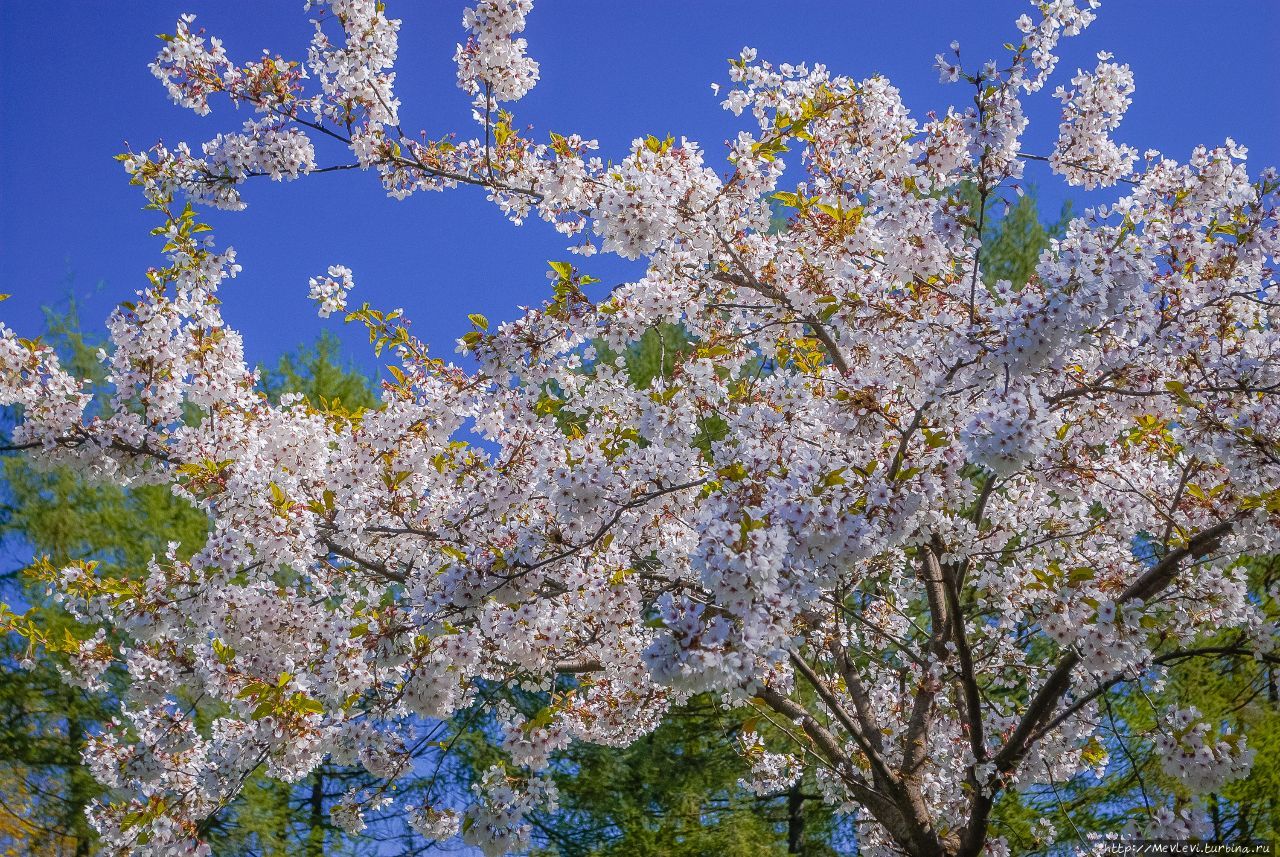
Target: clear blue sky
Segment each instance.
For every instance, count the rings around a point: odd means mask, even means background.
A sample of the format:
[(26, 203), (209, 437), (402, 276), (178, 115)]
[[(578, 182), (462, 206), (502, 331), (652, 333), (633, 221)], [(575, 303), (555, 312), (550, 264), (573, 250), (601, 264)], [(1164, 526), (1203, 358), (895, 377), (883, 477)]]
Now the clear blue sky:
[[(145, 68), (180, 11), (190, 10), (240, 60), (267, 49), (301, 59), (311, 31), (300, 0), (131, 0), (127, 3), (0, 1), (0, 290), (15, 296), (0, 307), (3, 321), (28, 336), (41, 329), (40, 306), (63, 299), (70, 275), (88, 325), (98, 330), (111, 307), (141, 285), (144, 268), (159, 261), (159, 243), (147, 234), (154, 221), (111, 157), (128, 143), (142, 149), (158, 139), (200, 141), (237, 126), (248, 115), (221, 102), (204, 119), (173, 106)], [(599, 138), (604, 157), (619, 157), (634, 136), (669, 133), (701, 141), (717, 160), (740, 122), (721, 110), (708, 84), (726, 81), (725, 59), (749, 44), (773, 61), (820, 61), (855, 78), (883, 72), (899, 87), (916, 117), (968, 96), (961, 87), (938, 85), (932, 57), (957, 38), (968, 63), (1002, 55), (1000, 44), (1016, 37), (1012, 22), (1028, 5), (1020, 0), (925, 1), (855, 0), (648, 0), (626, 4), (601, 0), (540, 0), (526, 34), (543, 71), (540, 85), (515, 108), (518, 123)], [(308, 277), (337, 262), (353, 267), (358, 285), (352, 299), (384, 307), (403, 306), (437, 354), (449, 354), (471, 311), (502, 320), (546, 295), (545, 260), (566, 257), (563, 240), (539, 222), (514, 229), (473, 188), (390, 201), (370, 174), (340, 172), (282, 185), (260, 180), (244, 191), (250, 208), (240, 213), (208, 212), (220, 242), (236, 245), (245, 271), (223, 294), (227, 320), (245, 332), (251, 361), (267, 359), (340, 323), (318, 319), (306, 297)], [(1194, 144), (1232, 137), (1250, 148), (1251, 173), (1280, 159), (1280, 0), (1107, 0), (1090, 30), (1066, 43), (1059, 83), (1106, 49), (1134, 67), (1138, 93), (1118, 137), (1143, 149), (1153, 146), (1182, 161)], [(461, 34), (462, 0), (389, 0), (389, 15), (403, 18), (398, 84), (405, 128), (470, 134), (467, 99), (455, 86), (451, 53)], [(1048, 152), (1056, 131), (1056, 105), (1045, 92), (1031, 104), (1027, 151)], [(1030, 165), (1027, 179), (1040, 185), (1042, 207), (1055, 212), (1063, 195), (1042, 165)], [(623, 265), (596, 257), (588, 267), (609, 285), (626, 275)], [(375, 365), (356, 330), (344, 336), (363, 366)], [(319, 143), (321, 164), (349, 160), (338, 144)]]

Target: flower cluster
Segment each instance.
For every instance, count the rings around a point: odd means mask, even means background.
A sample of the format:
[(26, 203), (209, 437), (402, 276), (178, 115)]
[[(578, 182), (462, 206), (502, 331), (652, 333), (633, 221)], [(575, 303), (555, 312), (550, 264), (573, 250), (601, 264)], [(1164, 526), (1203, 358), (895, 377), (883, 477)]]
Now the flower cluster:
[(283, 119), (276, 117), (256, 121), (248, 120), (241, 134), (219, 135), (203, 147), (206, 160), (203, 169), (211, 182), (216, 177), (237, 183), (254, 174), (266, 175), (274, 180), (295, 179), (315, 168), (315, 152), (309, 137), (296, 127), (287, 127)]
[(326, 19), (323, 15), (315, 20), (315, 29), (306, 63), (311, 73), (321, 84), (323, 95), (311, 100), (309, 107), (317, 116), (326, 117), (341, 125), (350, 125), (358, 108), (373, 126), (397, 123), (399, 102), (393, 94), (395, 75), (392, 70), (397, 56), (399, 21), (386, 18), (381, 4), (362, 0), (308, 0), (307, 6), (331, 14), (341, 26), (344, 44), (335, 45), (325, 30)]
[(1048, 411), (1046, 404), (1033, 398), (1035, 391), (1022, 390), (1015, 387), (1008, 390), (993, 391), (982, 408), (974, 413), (961, 434), (970, 460), (986, 468), (998, 476), (1007, 476), (1017, 472), (1028, 461), (1040, 454), (1037, 444), (1046, 434), (1043, 415)]
[(1213, 727), (1202, 720), (1199, 710), (1193, 706), (1169, 712), (1155, 740), (1165, 773), (1181, 782), (1194, 793), (1200, 794), (1217, 790), (1224, 783), (1238, 778), (1248, 772), (1254, 753), (1247, 745), (1243, 735), (1226, 732), (1215, 735)]
[(327, 268), (327, 275), (309, 278), (309, 298), (318, 303), (318, 315), (322, 318), (326, 318), (336, 311), (345, 310), (348, 293), (354, 286), (351, 269), (341, 265), (334, 265)]
[(796, 756), (768, 751), (758, 733), (750, 732), (739, 736), (739, 750), (751, 764), (751, 779), (741, 781), (741, 785), (753, 793), (760, 796), (772, 795), (785, 790), (798, 780), (804, 770)]
[(523, 782), (512, 780), (501, 767), (494, 766), (488, 769), (473, 789), (479, 798), (479, 804), (467, 813), (463, 842), (481, 850), (486, 857), (492, 857), (524, 851), (528, 848), (533, 826), (524, 818), (533, 806), (555, 809), (557, 797), (556, 788), (550, 780), (535, 778)]
[(185, 14), (180, 17), (173, 35), (165, 37), (165, 46), (150, 67), (153, 75), (165, 86), (173, 103), (206, 116), (210, 111), (208, 98), (211, 93), (223, 91), (224, 85), (222, 76), (229, 67), (229, 60), (220, 39), (212, 38), (207, 43), (201, 32), (192, 31), (191, 26), (195, 19), (195, 15)]
[(478, 105), (487, 109), (493, 102), (518, 101), (538, 82), (539, 64), (527, 55), (527, 41), (515, 35), (525, 30), (525, 19), (532, 8), (532, 0), (482, 0), (474, 6), (467, 8), (463, 17), (463, 25), (469, 36), (468, 43), (457, 47), (454, 58), (460, 88), (478, 98)]
[(429, 807), (420, 807), (406, 806), (410, 819), (410, 824), (415, 831), (429, 841), (446, 841), (458, 835), (460, 829), (461, 819), (455, 811), (449, 810), (439, 810)]
[(1072, 80), (1072, 91), (1059, 87), (1054, 94), (1064, 105), (1059, 137), (1050, 160), (1056, 172), (1062, 174), (1070, 184), (1083, 186), (1087, 191), (1099, 186), (1110, 186), (1131, 173), (1138, 154), (1133, 147), (1117, 144), (1108, 135), (1117, 128), (1131, 101), (1134, 85), (1132, 73), (1128, 66), (1109, 62), (1111, 55), (1102, 51), (1098, 56), (1098, 64), (1092, 73), (1079, 72)]

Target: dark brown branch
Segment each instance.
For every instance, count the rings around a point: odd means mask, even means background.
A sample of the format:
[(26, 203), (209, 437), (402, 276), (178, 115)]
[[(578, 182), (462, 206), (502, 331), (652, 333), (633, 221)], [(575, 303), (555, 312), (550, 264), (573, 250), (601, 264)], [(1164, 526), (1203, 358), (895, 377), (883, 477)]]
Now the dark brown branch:
[(604, 667), (601, 661), (594, 659), (581, 659), (583, 660), (559, 662), (553, 666), (554, 672), (565, 674), (580, 674), (598, 672), (602, 671)]
[[(1081, 162), (1069, 161), (1063, 161), (1063, 165), (1074, 167), (1088, 172), (1101, 173), (1106, 172), (1099, 168), (1090, 166)], [(1018, 152), (1017, 157), (1027, 160), (1050, 163), (1051, 159), (1046, 156), (1022, 152)], [(1130, 178), (1118, 178), (1117, 181), (1123, 183), (1131, 185), (1137, 185), (1141, 182)]]
[[(150, 458), (166, 463), (172, 463), (172, 458), (165, 452), (155, 448), (144, 442), (138, 445), (126, 444), (118, 440), (112, 440), (106, 448), (142, 457)], [(92, 440), (92, 436), (82, 429), (79, 437), (59, 437), (54, 440), (54, 446), (66, 449), (75, 449), (83, 446)], [(28, 451), (45, 447), (45, 443), (41, 441), (30, 441), (22, 444), (12, 444), (0, 446), (0, 453), (9, 452)]]
[[(905, 458), (906, 452), (911, 439), (922, 424), (925, 412), (929, 403), (927, 400), (916, 409), (911, 422), (902, 434), (901, 439), (887, 472), (887, 477), (890, 482), (894, 480)], [(959, 360), (949, 368), (942, 381), (940, 386), (944, 388), (952, 381), (959, 370), (968, 364), (964, 360)]]
[(844, 682), (855, 709), (860, 726), (868, 742), (876, 752), (883, 754), (883, 739), (878, 722), (871, 708), (870, 698), (847, 652), (836, 640), (831, 640), (830, 648), (837, 670)]
[[(1030, 739), (1048, 717), (1069, 686), (1071, 673), (1079, 662), (1079, 655), (1073, 651), (1065, 655), (1034, 697), (1013, 733), (995, 758), (997, 772), (1004, 775), (1013, 771), (1031, 747)], [(1228, 519), (1198, 533), (1190, 539), (1186, 545), (1172, 551), (1145, 572), (1116, 599), (1117, 606), (1139, 599), (1145, 600), (1164, 589), (1171, 582), (1185, 559), (1202, 557), (1214, 550), (1235, 525), (1235, 519)]]
[(708, 479), (704, 477), (653, 491), (645, 494), (619, 505), (609, 519), (604, 522), (586, 541), (573, 545), (558, 553), (532, 563), (514, 563), (511, 567), (526, 571), (531, 571), (573, 556), (579, 552), (598, 543), (627, 511), (642, 506), (651, 501), (665, 495), (704, 484)]
[[(962, 716), (969, 735), (970, 742), (976, 766), (986, 761), (986, 754), (981, 707), (981, 697), (973, 662), (972, 653), (965, 630), (959, 595), (958, 569), (950, 563), (944, 565), (938, 562), (942, 585), (946, 600), (951, 640), (954, 644), (959, 665), (958, 677), (964, 701)], [(940, 558), (944, 550), (941, 540), (935, 534), (931, 552)], [(972, 784), (976, 789), (978, 785), (975, 779)], [(995, 477), (989, 476), (988, 485)]]
[(931, 841), (936, 851), (937, 837), (930, 831), (924, 831), (905, 817), (897, 804), (890, 798), (871, 786), (857, 770), (841, 747), (839, 740), (811, 715), (806, 709), (772, 688), (764, 687), (756, 689), (755, 694), (771, 709), (799, 726), (813, 743), (818, 753), (841, 778), (850, 791), (899, 842), (924, 843)]
[[(1121, 675), (1117, 675), (1098, 685), (1091, 691), (1075, 700), (1032, 736), (1030, 743), (1034, 744), (1076, 714), (1091, 702), (1118, 684), (1137, 680), (1138, 676)], [(1171, 651), (1152, 659), (1151, 665), (1167, 664), (1199, 657), (1260, 657), (1255, 651), (1240, 645), (1221, 645)], [(1272, 663), (1280, 664), (1280, 657), (1269, 654), (1261, 654), (1262, 660)]]
[(811, 328), (815, 336), (822, 345), (832, 363), (842, 375), (849, 375), (850, 367), (839, 350), (838, 346), (823, 322), (813, 315), (801, 315), (782, 291), (759, 281), (745, 266), (735, 253), (730, 252), (736, 263), (744, 274), (735, 274), (728, 272), (718, 272), (711, 277), (716, 280), (754, 291), (773, 301), (795, 315), (805, 324)]
[(354, 553), (340, 546), (331, 540), (326, 539), (324, 543), (330, 552), (349, 561), (390, 581), (403, 584), (407, 581), (407, 576), (403, 573), (388, 567), (385, 563), (361, 557)]
[[(530, 189), (518, 188), (490, 178), (476, 177), (431, 167), (421, 162), (417, 157), (409, 158), (393, 155), (383, 160), (389, 163), (418, 170), (432, 177), (509, 192), (526, 196), (540, 203), (544, 196)], [(318, 122), (307, 120), (296, 114), (271, 105), (267, 105), (273, 112), (292, 121), (338, 140), (349, 146), (353, 143), (350, 138), (329, 128)]]
[(873, 776), (879, 786), (884, 790), (897, 795), (901, 792), (901, 783), (898, 777), (888, 766), (883, 757), (872, 744), (862, 728), (854, 722), (848, 713), (821, 679), (799, 655), (793, 652), (790, 659), (794, 667), (814, 689), (833, 716), (846, 730), (867, 758), (873, 769)]

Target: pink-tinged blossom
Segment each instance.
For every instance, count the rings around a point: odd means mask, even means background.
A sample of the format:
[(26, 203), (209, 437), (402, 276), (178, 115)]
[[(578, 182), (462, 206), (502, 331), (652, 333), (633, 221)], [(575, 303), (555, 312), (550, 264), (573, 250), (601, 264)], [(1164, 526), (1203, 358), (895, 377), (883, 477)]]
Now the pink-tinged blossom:
[(1131, 101), (1134, 85), (1132, 73), (1128, 66), (1109, 62), (1111, 55), (1104, 52), (1098, 54), (1099, 62), (1092, 73), (1079, 72), (1071, 81), (1072, 89), (1058, 88), (1054, 94), (1064, 105), (1058, 140), (1050, 159), (1055, 171), (1063, 175), (1070, 184), (1083, 186), (1087, 191), (1099, 186), (1110, 186), (1131, 173), (1138, 154), (1133, 147), (1116, 143), (1108, 136), (1118, 127)]
[(962, 73), (962, 69), (958, 61), (954, 62), (948, 59), (942, 54), (935, 55), (935, 66), (939, 73), (939, 81), (945, 83), (958, 81)]
[(309, 298), (318, 304), (318, 315), (322, 318), (328, 318), (332, 313), (344, 310), (349, 292), (354, 286), (351, 268), (340, 265), (334, 265), (328, 267), (326, 275), (309, 278)]
[(1199, 794), (1214, 791), (1227, 782), (1247, 774), (1254, 754), (1243, 735), (1226, 732), (1220, 733), (1202, 719), (1199, 711), (1194, 706), (1169, 712), (1158, 728), (1155, 739), (1164, 772), (1186, 786), (1192, 793)]
[[(307, 7), (318, 14), (306, 65), (323, 90), (323, 97), (311, 101), (309, 106), (318, 118), (328, 118), (341, 125), (350, 123), (356, 110), (363, 114), (362, 119), (374, 127), (397, 122), (399, 103), (393, 92), (395, 74), (392, 70), (397, 56), (399, 21), (386, 18), (381, 4), (367, 0), (308, 0)], [(341, 42), (332, 41), (328, 22), (335, 18), (343, 36)]]
[(477, 98), (480, 105), (519, 100), (538, 82), (539, 64), (526, 55), (527, 41), (516, 35), (525, 29), (525, 18), (532, 8), (532, 0), (482, 0), (464, 12), (463, 25), (469, 36), (468, 43), (457, 47), (454, 58), (460, 88)]
[(741, 786), (759, 796), (768, 796), (784, 791), (798, 781), (805, 768), (798, 758), (792, 755), (773, 752), (766, 749), (763, 741), (757, 733), (749, 732), (739, 736), (740, 751), (751, 767), (751, 778), (740, 781)]
[(533, 807), (554, 810), (558, 797), (555, 785), (549, 780), (541, 778), (522, 780), (510, 776), (501, 767), (495, 766), (488, 769), (473, 787), (479, 803), (467, 813), (462, 840), (467, 844), (480, 849), (486, 857), (498, 857), (527, 850), (533, 830), (532, 824), (524, 819)]

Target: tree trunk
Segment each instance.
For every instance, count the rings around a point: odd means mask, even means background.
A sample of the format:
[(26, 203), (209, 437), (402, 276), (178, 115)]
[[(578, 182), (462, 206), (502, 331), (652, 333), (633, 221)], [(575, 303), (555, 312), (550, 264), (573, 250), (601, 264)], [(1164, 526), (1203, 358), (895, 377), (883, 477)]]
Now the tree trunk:
[(787, 853), (793, 855), (799, 855), (803, 853), (804, 818), (802, 813), (804, 798), (802, 791), (802, 779), (798, 779), (787, 792), (787, 830), (788, 846)]
[[(85, 768), (81, 765), (73, 762), (67, 769), (67, 807), (66, 828), (75, 843), (74, 857), (88, 857), (91, 853), (92, 835), (85, 812), (92, 797), (92, 782)], [(81, 758), (85, 744), (84, 726), (79, 717), (68, 717), (67, 728), (67, 739), (73, 761)]]
[(323, 857), (325, 836), (324, 825), (324, 777), (322, 768), (318, 768), (310, 774), (311, 782), (311, 788), (309, 801), (310, 811), (310, 825), (307, 837), (307, 857)]

